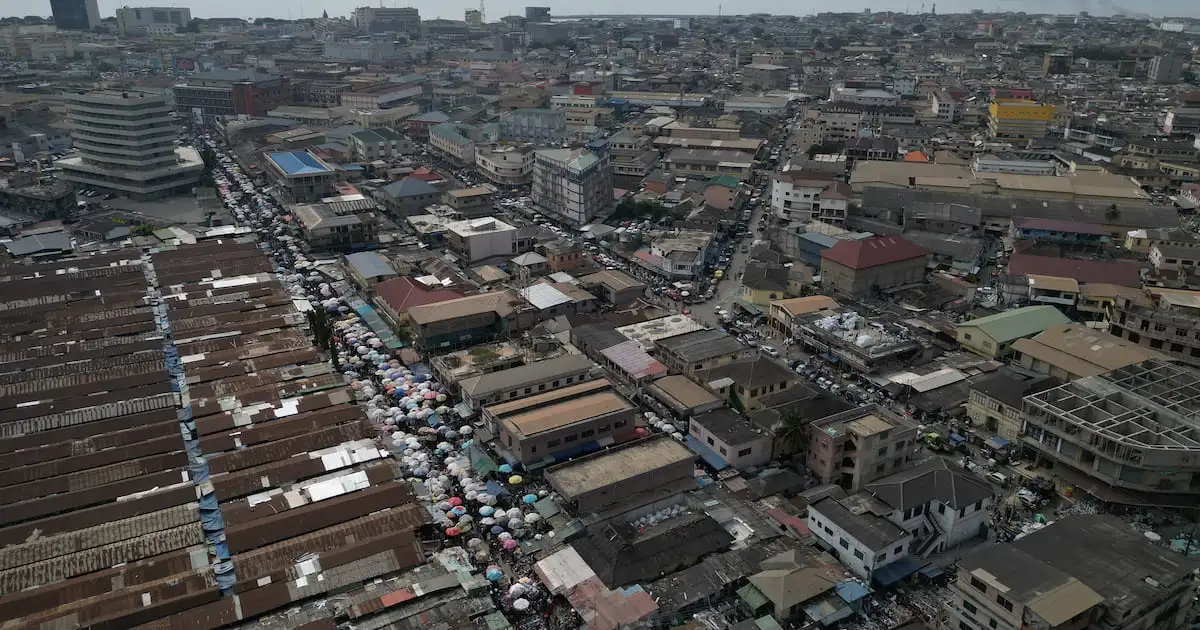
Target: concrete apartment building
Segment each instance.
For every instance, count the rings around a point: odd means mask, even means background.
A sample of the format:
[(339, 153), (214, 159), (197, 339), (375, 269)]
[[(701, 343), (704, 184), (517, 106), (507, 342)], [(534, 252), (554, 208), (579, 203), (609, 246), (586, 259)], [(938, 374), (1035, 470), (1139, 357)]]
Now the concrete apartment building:
[(990, 137), (1000, 139), (1034, 139), (1046, 137), (1048, 128), (1055, 115), (1055, 109), (1053, 105), (1039, 103), (1034, 101), (1011, 99), (997, 99), (989, 105), (988, 129)]
[(189, 23), (192, 19), (190, 9), (173, 7), (123, 7), (116, 10), (117, 29), (118, 35), (122, 37), (137, 36), (157, 36), (174, 34)]
[(264, 162), (264, 170), (268, 181), (280, 191), (282, 197), (293, 203), (316, 202), (333, 194), (334, 190), (333, 186), (337, 179), (337, 173), (331, 166), (310, 152), (303, 151), (268, 153)]
[(859, 490), (869, 483), (901, 469), (911, 461), (911, 454), (917, 439), (915, 424), (877, 405), (871, 405), (836, 414), (820, 420), (812, 425), (812, 434), (807, 455), (807, 467), (825, 484), (836, 484), (851, 492)]
[(538, 361), (520, 366), (467, 378), (459, 382), (458, 386), (464, 403), (477, 410), (485, 406), (557, 389), (590, 380), (590, 375), (597, 366), (592, 360), (582, 355), (569, 354), (559, 357)]
[(741, 68), (743, 76), (742, 82), (745, 87), (754, 89), (763, 90), (786, 89), (789, 85), (790, 68), (784, 66), (762, 63), (764, 64), (750, 64)]
[(1115, 296), (1108, 319), (1108, 329), (1111, 334), (1132, 343), (1147, 347), (1172, 359), (1200, 367), (1200, 292), (1194, 291), (1155, 288), (1145, 294), (1124, 294)]
[(504, 187), (514, 187), (530, 183), (532, 178), (534, 161), (534, 151), (532, 147), (524, 146), (490, 146), (475, 148), (475, 164), (478, 171), (483, 177), (493, 184)]
[(1013, 542), (984, 547), (961, 558), (945, 611), (952, 627), (973, 630), (1040, 628), (1051, 630), (1080, 630), (1086, 628), (1105, 628), (1115, 630), (1180, 630), (1189, 626), (1194, 583), (1191, 576), (1198, 562), (1147, 540), (1123, 520), (1113, 515), (1073, 515), (1052, 523)]
[(495, 190), (487, 186), (475, 186), (477, 187), (448, 190), (442, 196), (442, 202), (464, 218), (471, 219), (482, 218), (495, 213), (494, 202)]
[(566, 109), (522, 108), (502, 113), (499, 118), (499, 132), (501, 141), (510, 142), (530, 143), (542, 145), (554, 145), (563, 143), (567, 136)]
[(517, 228), (494, 218), (480, 218), (448, 223), (445, 227), (448, 248), (464, 262), (469, 264), (491, 258), (510, 257), (518, 253), (516, 244)]
[(1200, 499), (1200, 424), (1193, 413), (1200, 403), (1200, 369), (1153, 359), (1100, 375), (1080, 379), (1025, 397), (1023, 442), (1038, 453), (1039, 460), (1070, 473), (1090, 478), (1100, 499), (1127, 502), (1129, 494), (1177, 504)]
[(1061, 384), (1062, 380), (1046, 377), (1028, 379), (1007, 371), (1001, 371), (984, 379), (971, 384), (966, 407), (966, 412), (973, 425), (1010, 442), (1018, 441), (1024, 422), (1023, 413), (1024, 397)]
[(466, 134), (463, 126), (453, 123), (447, 122), (429, 127), (429, 143), (431, 148), (449, 158), (452, 162), (462, 165), (472, 165), (475, 161), (476, 143)]
[(731, 467), (739, 470), (767, 464), (772, 458), (775, 434), (749, 421), (726, 406), (696, 415), (689, 419), (687, 443), (716, 469)]
[(1178, 83), (1182, 80), (1184, 66), (1183, 61), (1179, 56), (1172, 54), (1163, 54), (1152, 57), (1147, 66), (1147, 78), (1150, 82), (1160, 84), (1173, 84)]
[(879, 236), (861, 240), (840, 240), (833, 246), (821, 252), (821, 273), (823, 285), (839, 293), (854, 296), (867, 296), (877, 291), (917, 284), (924, 281), (929, 251), (900, 236)]
[(131, 92), (99, 92), (65, 95), (73, 143), (79, 155), (56, 161), (61, 179), (82, 188), (94, 188), (145, 199), (189, 192), (196, 184), (204, 167), (203, 161), (196, 149), (174, 145), (178, 129), (165, 95)]
[(546, 460), (563, 459), (631, 439), (634, 435), (635, 407), (615, 391), (611, 382), (604, 378), (483, 408), (484, 415), (498, 430), (498, 447), (523, 465)]
[(532, 200), (538, 211), (574, 226), (582, 226), (613, 205), (612, 158), (580, 149), (543, 149), (535, 152), (532, 191)]

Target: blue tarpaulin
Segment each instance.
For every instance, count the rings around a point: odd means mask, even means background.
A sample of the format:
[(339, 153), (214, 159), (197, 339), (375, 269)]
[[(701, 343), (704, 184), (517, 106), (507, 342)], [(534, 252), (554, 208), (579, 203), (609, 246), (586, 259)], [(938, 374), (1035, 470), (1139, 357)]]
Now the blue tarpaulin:
[(729, 467), (729, 464), (718, 454), (706, 445), (692, 436), (688, 436), (686, 439), (687, 446), (697, 453), (707, 464), (715, 470), (722, 470)]
[(949, 440), (951, 443), (956, 445), (965, 443), (968, 439), (966, 437), (959, 435), (955, 433), (950, 433)]
[(919, 564), (910, 557), (907, 556), (897, 561), (875, 570), (872, 577), (874, 582), (880, 586), (885, 588), (895, 584), (907, 578), (917, 572), (923, 565)]
[(1010, 442), (1006, 439), (997, 436), (989, 439), (987, 442), (988, 447), (995, 450), (999, 450), (1005, 448), (1009, 446)]
[(944, 571), (936, 564), (930, 563), (918, 571), (919, 575), (930, 581), (938, 579), (944, 575)]

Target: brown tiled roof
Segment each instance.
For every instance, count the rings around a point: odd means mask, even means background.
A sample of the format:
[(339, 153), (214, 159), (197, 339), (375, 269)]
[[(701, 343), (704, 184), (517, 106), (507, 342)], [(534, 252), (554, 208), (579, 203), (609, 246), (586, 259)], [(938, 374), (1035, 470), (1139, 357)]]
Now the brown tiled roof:
[(853, 269), (864, 269), (927, 256), (929, 251), (900, 236), (879, 236), (861, 240), (842, 240), (822, 253), (822, 258)]

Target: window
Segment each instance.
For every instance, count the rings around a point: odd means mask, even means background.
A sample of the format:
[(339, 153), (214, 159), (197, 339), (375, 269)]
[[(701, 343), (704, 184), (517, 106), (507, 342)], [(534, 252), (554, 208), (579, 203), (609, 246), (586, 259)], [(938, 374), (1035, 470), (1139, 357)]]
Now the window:
[(857, 549), (856, 549), (852, 552), (856, 559), (863, 560), (865, 559), (863, 552)]
[(973, 603), (969, 601), (964, 599), (963, 602), (963, 609), (969, 613), (974, 614), (978, 612), (977, 607)]
[(707, 444), (711, 446), (715, 446), (715, 442), (714, 440), (711, 436), (706, 439)]
[(560, 384), (560, 380), (556, 380), (552, 382), (552, 386), (557, 388)]
[(1013, 612), (1013, 603), (1002, 596), (997, 595), (997, 603), (1008, 611)]
[(578, 436), (573, 434), (564, 437), (563, 440), (564, 443), (570, 443), (576, 441), (578, 437)]
[(880, 448), (877, 452), (877, 456), (886, 456), (888, 450), (886, 446), (882, 448)]
[(964, 340), (971, 340), (972, 338), (970, 333), (965, 333), (964, 336)]
[(742, 457), (749, 456), (752, 452), (752, 448), (748, 448), (744, 449), (740, 449), (738, 453), (738, 457)]
[(980, 579), (975, 577), (971, 577), (970, 581), (970, 585), (977, 590), (981, 592), (986, 592), (987, 588), (986, 584)]
[(595, 434), (595, 430), (589, 429), (581, 432), (580, 436), (581, 438), (585, 438), (590, 437)]
[(899, 545), (892, 551), (893, 555), (897, 555), (897, 556), (903, 553), (904, 549), (904, 545)]
[(613, 426), (615, 427), (613, 428), (620, 428), (626, 426), (627, 422), (627, 420), (620, 420), (615, 422), (614, 422)]
[(532, 391), (533, 390), (529, 387), (527, 387), (524, 389), (524, 393), (526, 394), (530, 394)]
[(989, 627), (993, 629), (997, 629), (998, 627), (998, 623), (996, 619), (990, 617), (989, 622)]
[(938, 513), (944, 515), (945, 513), (945, 504), (939, 503), (938, 506)]
[(561, 441), (559, 439), (555, 439), (553, 440), (549, 440), (547, 443), (547, 447), (555, 447), (560, 445)]
[(597, 431), (600, 433), (605, 433), (610, 431), (610, 425), (606, 424), (598, 427)]
[(849, 549), (849, 545), (845, 538), (839, 538), (838, 544), (844, 549)]
[(538, 446), (534, 445), (532, 446), (531, 447), (531, 453), (536, 453), (537, 451), (537, 447)]
[(725, 447), (721, 446), (719, 449), (721, 455), (723, 456), (727, 455), (727, 451)]
[(538, 391), (545, 391), (547, 386), (545, 385), (547, 384), (542, 384), (538, 386)]
[(881, 473), (885, 472), (886, 468), (886, 462), (878, 465), (877, 464), (876, 471), (877, 473)]

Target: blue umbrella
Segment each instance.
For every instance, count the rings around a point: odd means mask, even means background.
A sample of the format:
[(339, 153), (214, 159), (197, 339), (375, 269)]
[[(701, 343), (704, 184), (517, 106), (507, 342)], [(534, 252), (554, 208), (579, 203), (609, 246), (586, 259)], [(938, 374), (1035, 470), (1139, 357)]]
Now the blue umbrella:
[(491, 533), (493, 534), (497, 534), (501, 533), (505, 530), (502, 526), (496, 525), (491, 528)]
[(537, 495), (531, 494), (527, 494), (523, 496), (522, 501), (526, 504), (531, 504), (535, 503), (538, 499)]
[(509, 474), (513, 472), (513, 467), (508, 464), (503, 464), (498, 467), (499, 472), (505, 474)]

